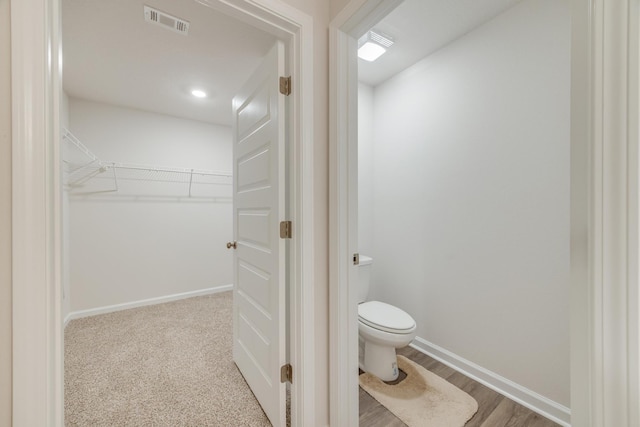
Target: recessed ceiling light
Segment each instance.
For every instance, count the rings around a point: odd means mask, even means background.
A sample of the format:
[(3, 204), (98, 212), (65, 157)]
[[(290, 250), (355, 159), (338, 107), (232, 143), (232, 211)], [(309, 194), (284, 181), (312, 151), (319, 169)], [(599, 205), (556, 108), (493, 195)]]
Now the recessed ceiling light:
[(207, 93), (204, 91), (199, 89), (195, 89), (191, 91), (191, 93), (194, 97), (201, 98), (205, 98), (207, 97)]
[(371, 62), (377, 59), (386, 52), (387, 48), (395, 43), (391, 37), (376, 30), (369, 30), (359, 41), (358, 56), (362, 59)]

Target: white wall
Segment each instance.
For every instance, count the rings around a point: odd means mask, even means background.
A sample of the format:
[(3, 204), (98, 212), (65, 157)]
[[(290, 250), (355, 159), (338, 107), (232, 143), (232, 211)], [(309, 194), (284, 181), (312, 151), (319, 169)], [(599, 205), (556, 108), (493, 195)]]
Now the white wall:
[(331, 0), (330, 2), (331, 8), (331, 12), (332, 18), (335, 18), (342, 9), (349, 3), (350, 3), (350, 0)]
[(11, 61), (10, 48), (11, 44), (10, 29), (10, 0), (0, 0), (0, 237), (0, 386), (0, 426), (10, 426), (12, 422), (12, 255), (11, 232), (12, 222), (12, 175), (11, 100)]
[(358, 227), (358, 237), (359, 253), (364, 254), (373, 254), (375, 237), (374, 228), (374, 188), (373, 184), (374, 174), (374, 124), (373, 120), (374, 92), (372, 87), (363, 83), (359, 83), (358, 88), (358, 210), (359, 214)]
[[(220, 195), (227, 197), (221, 201), (202, 199), (176, 198), (175, 185), (159, 183), (138, 183), (133, 187), (120, 180), (121, 191), (88, 197), (71, 196), (70, 208), (71, 310), (76, 311), (205, 289), (233, 283), (232, 256), (224, 244), (232, 238), (232, 222), (231, 185), (220, 186)], [(69, 102), (70, 129), (100, 160), (172, 167), (231, 171), (231, 128), (71, 98)], [(145, 196), (146, 190), (151, 197), (122, 197), (134, 194)], [(182, 185), (184, 197), (188, 186)], [(165, 190), (168, 197), (160, 197)]]
[[(563, 405), (569, 406), (569, 164), (570, 11), (567, 2), (554, 0), (526, 0), (491, 21), (431, 55), (373, 90), (374, 171), (373, 225), (362, 233), (374, 235), (374, 256), (372, 297), (402, 307), (418, 321), (418, 336)], [(370, 238), (361, 236), (364, 245)]]

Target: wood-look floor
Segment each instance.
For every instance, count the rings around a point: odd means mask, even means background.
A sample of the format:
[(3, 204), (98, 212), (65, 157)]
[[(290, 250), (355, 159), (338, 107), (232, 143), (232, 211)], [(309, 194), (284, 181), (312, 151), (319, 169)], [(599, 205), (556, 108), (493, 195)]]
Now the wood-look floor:
[[(399, 354), (405, 356), (458, 387), (476, 399), (479, 407), (478, 412), (468, 422), (464, 427), (559, 427), (557, 424), (520, 405), (428, 356), (410, 347), (397, 350)], [(361, 388), (359, 392), (360, 413), (359, 424), (363, 427), (398, 427), (406, 425)]]

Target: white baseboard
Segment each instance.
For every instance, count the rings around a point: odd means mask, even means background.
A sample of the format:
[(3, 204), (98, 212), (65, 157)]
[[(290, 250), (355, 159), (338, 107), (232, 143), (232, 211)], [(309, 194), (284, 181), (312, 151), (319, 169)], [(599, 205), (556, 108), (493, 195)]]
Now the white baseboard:
[(64, 320), (65, 328), (69, 321), (76, 319), (102, 314), (124, 310), (139, 307), (164, 303), (192, 297), (229, 291), (233, 289), (233, 285), (229, 284), (211, 288), (158, 297), (130, 302), (107, 306), (84, 310), (72, 312), (67, 315)]
[(570, 409), (541, 395), (461, 357), (449, 351), (418, 337), (409, 346), (435, 359), (516, 402), (549, 419), (565, 427), (570, 427), (571, 414)]

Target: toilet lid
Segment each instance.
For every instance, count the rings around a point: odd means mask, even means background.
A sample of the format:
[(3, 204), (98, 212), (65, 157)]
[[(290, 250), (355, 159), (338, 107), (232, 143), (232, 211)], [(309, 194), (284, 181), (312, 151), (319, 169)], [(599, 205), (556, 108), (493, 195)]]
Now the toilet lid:
[(404, 332), (412, 330), (416, 325), (414, 319), (408, 314), (402, 310), (394, 306), (378, 301), (369, 301), (358, 305), (358, 316), (360, 321), (376, 329), (391, 332)]

